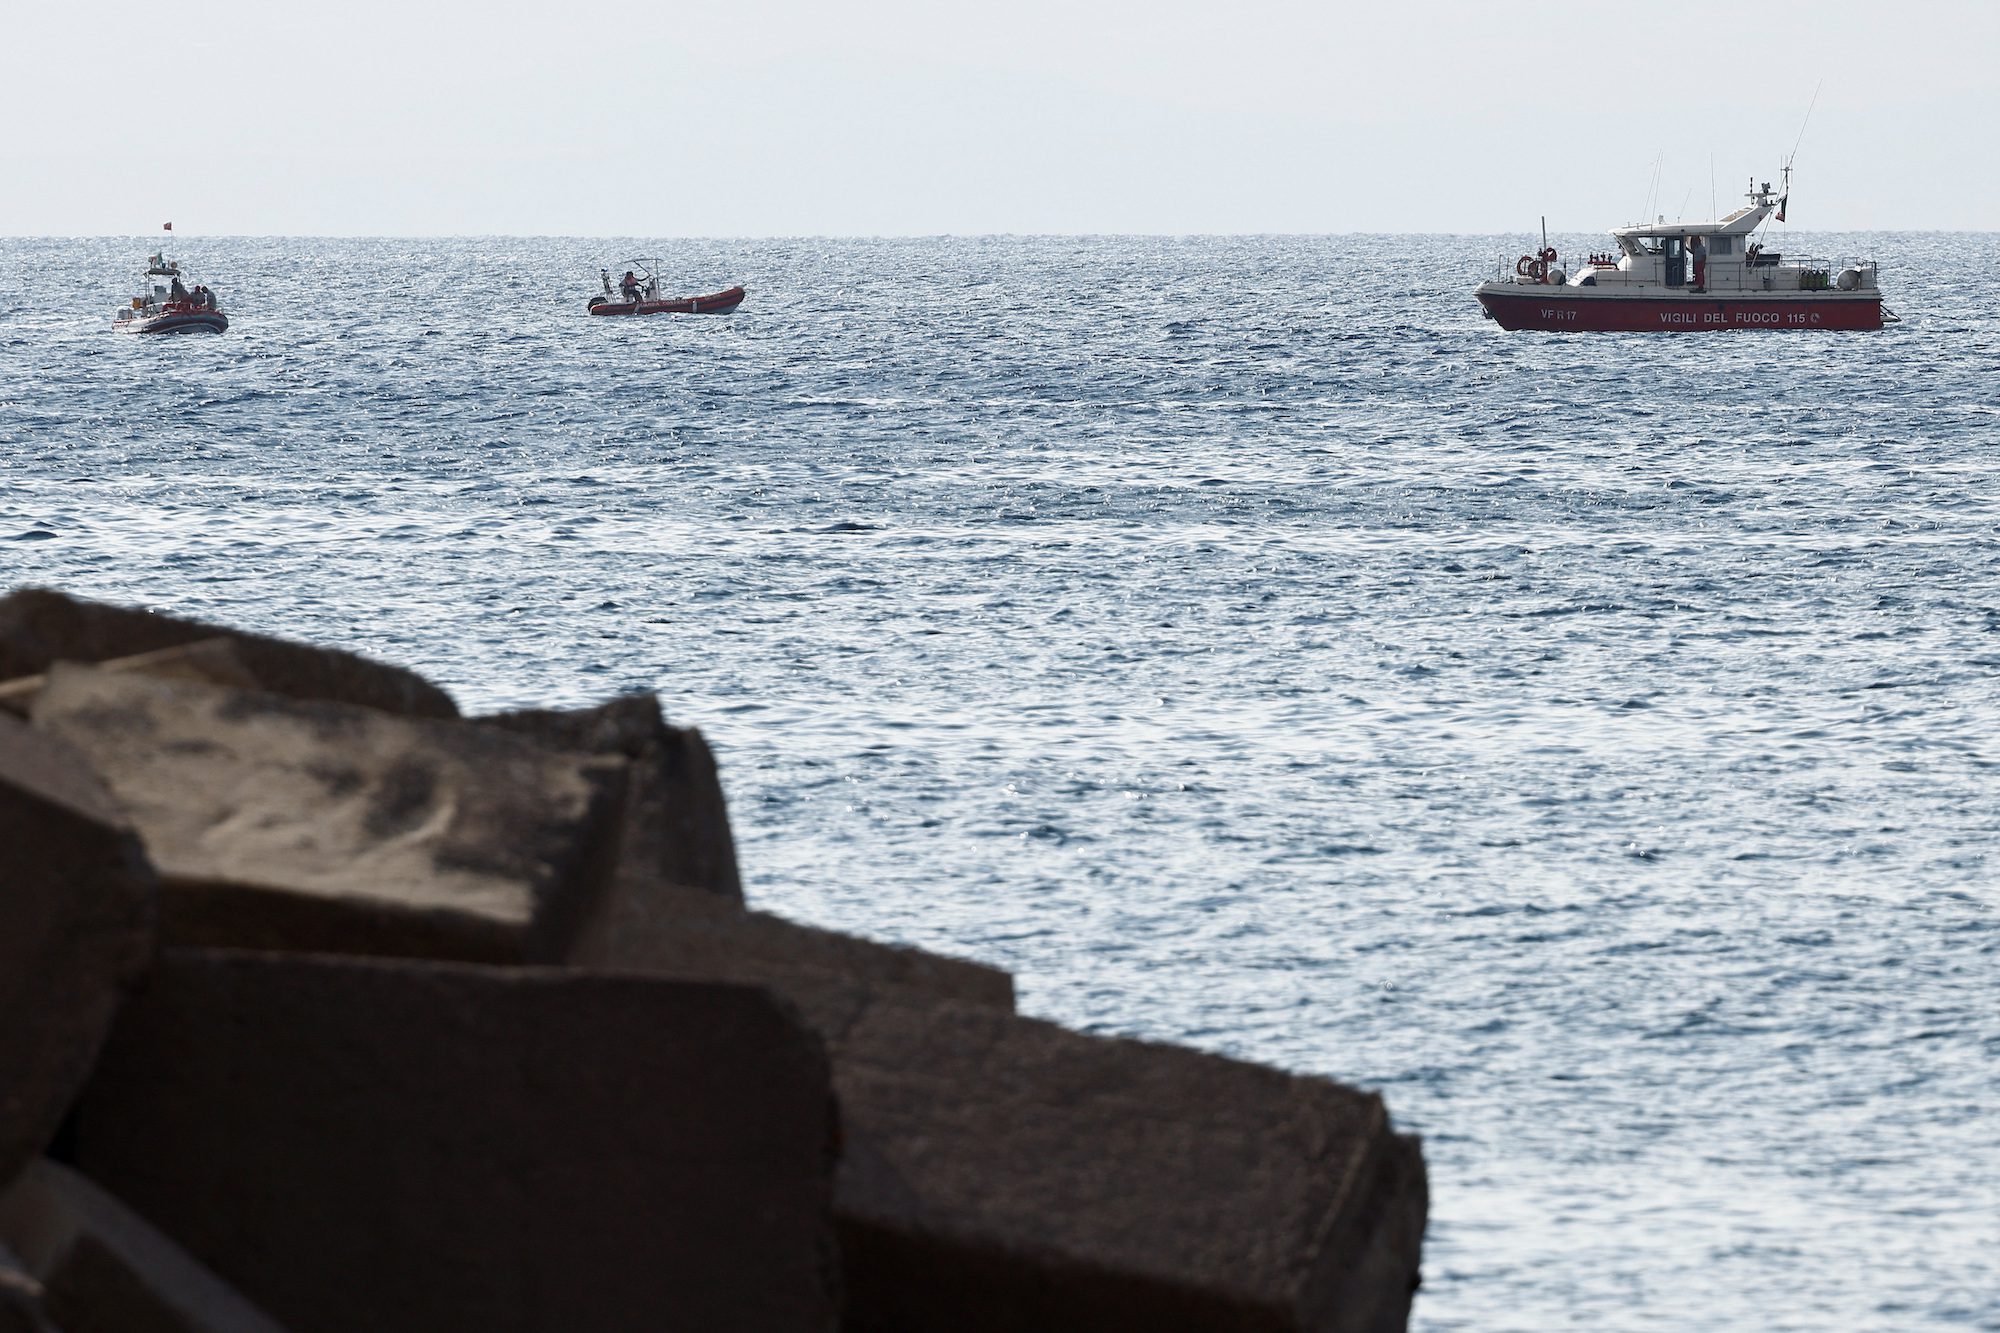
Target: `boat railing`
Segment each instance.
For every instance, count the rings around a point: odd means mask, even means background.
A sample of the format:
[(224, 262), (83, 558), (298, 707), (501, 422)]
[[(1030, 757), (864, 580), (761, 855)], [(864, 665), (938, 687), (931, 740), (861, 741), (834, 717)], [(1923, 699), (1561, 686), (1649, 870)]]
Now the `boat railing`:
[[(1879, 267), (1873, 259), (1846, 257), (1833, 258), (1771, 253), (1751, 256), (1736, 264), (1711, 258), (1707, 269), (1708, 287), (1713, 290), (1747, 291), (1771, 290), (1775, 284), (1788, 291), (1794, 281), (1803, 290), (1822, 290), (1840, 285), (1840, 276), (1852, 269), (1866, 277), (1851, 283), (1863, 287), (1872, 287)], [(1553, 276), (1566, 283), (1582, 275), (1587, 284), (1595, 273), (1619, 268), (1620, 256), (1614, 253), (1593, 253), (1585, 256), (1562, 256), (1551, 267)], [(1540, 285), (1533, 273), (1523, 273), (1520, 266), (1533, 257), (1515, 258), (1503, 253), (1496, 260), (1492, 272), (1493, 280), (1512, 285), (1527, 286)], [(1684, 285), (1692, 285), (1692, 262), (1685, 269)]]
[(1786, 252), (1781, 257), (1781, 262), (1778, 266), (1789, 268), (1829, 269), (1836, 272), (1846, 268), (1875, 269), (1877, 265), (1876, 260), (1848, 255), (1833, 257), (1822, 257), (1799, 255)]
[(1847, 290), (1875, 287), (1879, 270), (1876, 260), (1851, 256), (1835, 258), (1801, 257), (1789, 259), (1783, 267), (1799, 272), (1801, 288), (1808, 290), (1824, 290), (1831, 287)]
[[(1522, 273), (1521, 264), (1535, 262), (1535, 256), (1524, 256), (1514, 257), (1503, 254), (1495, 260), (1493, 276), (1495, 280), (1526, 285), (1540, 285), (1537, 279)], [(1582, 264), (1582, 260), (1573, 262), (1567, 257), (1559, 257), (1553, 267), (1566, 275)]]

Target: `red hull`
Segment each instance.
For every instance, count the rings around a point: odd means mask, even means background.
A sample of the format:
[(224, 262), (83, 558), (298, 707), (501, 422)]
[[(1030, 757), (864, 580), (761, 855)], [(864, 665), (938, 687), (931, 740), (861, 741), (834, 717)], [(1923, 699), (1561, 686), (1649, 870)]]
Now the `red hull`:
[(1488, 313), (1506, 330), (1694, 332), (1745, 329), (1805, 331), (1880, 329), (1883, 324), (1880, 294), (1811, 296), (1719, 293), (1660, 296), (1602, 296), (1575, 294), (1565, 288), (1522, 286), (1519, 290), (1479, 291), (1478, 298)]
[(668, 300), (648, 300), (636, 302), (618, 302), (596, 299), (590, 304), (589, 313), (602, 316), (677, 313), (725, 314), (734, 310), (745, 299), (746, 289), (740, 285), (709, 295)]

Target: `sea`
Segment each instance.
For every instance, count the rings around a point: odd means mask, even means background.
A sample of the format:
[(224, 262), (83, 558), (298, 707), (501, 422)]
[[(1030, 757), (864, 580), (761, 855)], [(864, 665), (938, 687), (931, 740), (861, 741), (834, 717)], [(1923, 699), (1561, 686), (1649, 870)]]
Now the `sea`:
[[(1792, 255), (1874, 257), (1896, 324), (1877, 333), (1506, 334), (1480, 315), (1471, 287), (1539, 240), (1523, 236), (962, 237), (750, 240), (164, 238), (232, 317), (227, 335), (144, 339), (110, 331), (156, 239), (0, 239), (0, 587), (35, 583), (354, 649), (421, 670), (473, 712), (654, 691), (717, 749), (750, 899), (790, 917), (994, 963), (1015, 973), (1023, 1010), (1093, 1032), (1172, 1041), (1380, 1090), (1400, 1128), (1423, 1136), (1433, 1198), (1417, 1330), (2000, 1330), (2000, 235), (1795, 233), (1767, 243)], [(657, 257), (672, 293), (750, 288), (733, 317), (587, 318), (583, 301), (633, 256)], [(1565, 255), (1606, 242), (1554, 236)]]

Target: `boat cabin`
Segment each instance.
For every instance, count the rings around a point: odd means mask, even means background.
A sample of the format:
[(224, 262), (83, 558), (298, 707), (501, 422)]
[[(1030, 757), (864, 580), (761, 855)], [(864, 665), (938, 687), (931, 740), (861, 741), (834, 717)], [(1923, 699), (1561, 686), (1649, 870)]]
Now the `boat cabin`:
[(1716, 221), (1639, 224), (1613, 230), (1617, 253), (1594, 255), (1566, 282), (1572, 286), (1624, 288), (1628, 290), (1663, 288), (1708, 292), (1801, 291), (1837, 286), (1841, 290), (1868, 290), (1877, 284), (1874, 264), (1855, 264), (1844, 267), (1836, 279), (1828, 261), (1803, 260), (1783, 264), (1781, 254), (1765, 249), (1756, 233), (1773, 213), (1782, 221), (1785, 197), (1753, 182), (1748, 205)]

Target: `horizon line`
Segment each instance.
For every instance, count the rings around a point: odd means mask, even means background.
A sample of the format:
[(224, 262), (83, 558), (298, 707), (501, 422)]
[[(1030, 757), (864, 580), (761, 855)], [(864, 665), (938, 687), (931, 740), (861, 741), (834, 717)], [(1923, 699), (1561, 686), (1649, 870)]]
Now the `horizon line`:
[[(735, 234), (604, 232), (215, 232), (0, 232), (0, 240), (112, 240), (116, 239), (309, 240), (603, 240), (740, 241), (1003, 239), (1219, 239), (1378, 237), (1482, 237), (1533, 234), (1533, 228), (1475, 229), (1395, 231), (1356, 229), (1328, 231), (1278, 230), (1232, 231), (982, 231), (739, 233)], [(2000, 228), (1803, 227), (1787, 225), (1787, 231), (1801, 233), (1866, 233), (1890, 235), (2000, 235)], [(1581, 231), (1551, 228), (1551, 234), (1587, 234)], [(1678, 220), (1676, 225), (1688, 225), (1708, 219)]]

